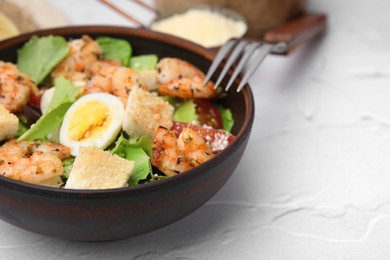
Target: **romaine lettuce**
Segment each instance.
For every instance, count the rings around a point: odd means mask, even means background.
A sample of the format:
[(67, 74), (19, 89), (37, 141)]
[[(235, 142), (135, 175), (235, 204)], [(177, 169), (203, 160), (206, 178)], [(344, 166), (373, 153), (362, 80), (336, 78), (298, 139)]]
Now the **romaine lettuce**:
[(116, 142), (115, 147), (110, 152), (119, 156), (126, 159), (135, 161), (135, 166), (133, 171), (128, 181), (129, 185), (137, 185), (140, 180), (145, 180), (151, 172), (152, 170), (150, 158), (152, 154), (152, 141), (148, 136), (144, 136), (135, 141), (130, 141), (125, 138), (121, 135)]
[(108, 37), (98, 37), (96, 40), (102, 49), (104, 58), (110, 60), (120, 60), (123, 66), (128, 66), (132, 53), (132, 48), (130, 44), (130, 43), (125, 40)]
[(145, 55), (133, 56), (130, 60), (130, 68), (131, 68), (139, 72), (141, 71), (148, 70), (153, 70), (155, 69), (157, 65), (158, 59), (157, 55), (151, 54), (147, 55)]
[(225, 108), (221, 105), (218, 105), (217, 107), (220, 112), (222, 118), (223, 126), (224, 130), (228, 132), (230, 132), (233, 127), (234, 123), (234, 121), (231, 110), (227, 108)]
[(67, 56), (69, 52), (69, 48), (66, 39), (60, 36), (51, 36), (40, 37), (34, 36), (18, 50), (17, 57), (17, 66), (19, 70), (26, 74), (30, 76), (32, 80), (36, 83), (41, 83), (57, 64), (63, 60)]
[(65, 114), (69, 108), (75, 100), (80, 91), (80, 87), (75, 87), (72, 82), (62, 77), (60, 77), (55, 80), (55, 90), (52, 101), (50, 102), (48, 112), (43, 115), (36, 123), (32, 125), (28, 131), (18, 138), (18, 141), (28, 140), (29, 141), (39, 140), (43, 140), (47, 139), (47, 135), (55, 130), (60, 125), (63, 120)]
[(62, 163), (64, 170), (61, 176), (61, 177), (63, 180), (67, 180), (72, 169), (74, 161), (75, 161), (75, 157), (71, 156), (63, 161)]
[(173, 117), (173, 120), (186, 123), (193, 124), (191, 123), (199, 124), (199, 115), (196, 114), (196, 105), (193, 101), (192, 99), (188, 100), (175, 110)]

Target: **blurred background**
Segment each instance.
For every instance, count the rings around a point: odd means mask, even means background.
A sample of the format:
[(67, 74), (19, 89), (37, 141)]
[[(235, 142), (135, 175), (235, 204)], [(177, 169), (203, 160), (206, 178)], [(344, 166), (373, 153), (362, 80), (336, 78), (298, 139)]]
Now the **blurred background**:
[[(390, 76), (389, 19), (390, 1), (338, 0), (275, 0), (239, 1), (215, 0), (216, 3), (236, 9), (245, 16), (249, 25), (248, 34), (258, 37), (268, 28), (298, 15), (304, 10), (326, 12), (329, 18), (328, 31), (324, 37), (287, 57), (272, 55), (266, 59), (251, 81), (256, 103), (256, 118), (247, 152), (235, 173), (217, 195), (197, 211), (186, 218), (161, 230), (133, 239), (100, 244), (57, 240), (40, 236), (20, 230), (4, 222), (0, 222), (2, 243), (0, 253), (4, 259), (20, 259), (31, 255), (39, 259), (110, 259), (114, 258), (157, 259), (390, 259), (389, 241), (390, 237), (390, 159)], [(0, 0), (1, 11), (7, 14), (20, 31), (59, 26), (66, 24), (103, 24), (137, 27), (137, 23), (97, 0)], [(131, 0), (111, 0), (109, 1), (147, 26), (156, 17), (156, 13)], [(147, 0), (143, 1), (164, 14), (190, 1)]]
[(304, 13), (309, 0), (247, 0), (243, 1), (225, 0), (189, 0), (185, 1), (175, 0), (147, 0), (143, 1), (121, 0), (100, 1), (98, 0), (82, 0), (91, 7), (91, 12), (100, 12), (106, 14), (103, 16), (90, 15), (87, 10), (78, 10), (74, 7), (78, 0), (59, 1), (55, 0), (0, 0), (0, 37), (5, 38), (20, 33), (31, 31), (36, 29), (62, 26), (68, 24), (115, 24), (120, 25), (127, 24), (130, 26), (140, 26), (125, 15), (130, 16), (142, 24), (147, 26), (159, 15), (165, 16), (192, 6), (207, 5), (223, 7), (234, 10), (243, 16), (248, 24), (247, 36), (254, 38), (258, 38), (262, 36), (266, 30), (280, 25)]

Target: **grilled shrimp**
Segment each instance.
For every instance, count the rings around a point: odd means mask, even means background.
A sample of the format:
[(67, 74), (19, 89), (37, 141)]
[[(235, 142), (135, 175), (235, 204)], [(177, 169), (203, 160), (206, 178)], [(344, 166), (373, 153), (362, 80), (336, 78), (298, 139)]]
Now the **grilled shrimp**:
[(84, 93), (103, 92), (109, 93), (114, 95), (120, 98), (123, 104), (126, 105), (127, 99), (131, 89), (135, 86), (139, 87), (145, 90), (150, 89), (143, 82), (141, 78), (137, 72), (129, 68), (121, 66), (115, 66), (108, 64), (104, 64), (100, 66), (100, 70), (89, 80), (84, 88)]
[(196, 166), (189, 158), (184, 156), (183, 152), (178, 148), (177, 143), (177, 139), (174, 133), (168, 129), (160, 126), (157, 130), (156, 134), (154, 138), (153, 144), (152, 165), (156, 167), (163, 172), (166, 176), (173, 176), (190, 169)]
[(84, 36), (80, 39), (73, 40), (68, 42), (68, 44), (70, 51), (68, 55), (55, 69), (52, 73), (52, 77), (54, 78), (62, 76), (72, 81), (82, 82), (87, 80), (90, 76), (93, 65), (100, 59), (102, 55), (102, 51), (98, 43), (88, 36)]
[(217, 94), (212, 83), (210, 82), (205, 85), (203, 83), (205, 77), (204, 73), (194, 66), (186, 61), (175, 58), (163, 58), (157, 63), (158, 81), (161, 84), (158, 88), (158, 92), (163, 95), (174, 96), (186, 99), (195, 98), (215, 98)]
[(188, 128), (184, 129), (178, 140), (173, 131), (160, 126), (158, 129), (153, 142), (153, 146), (152, 165), (156, 167), (168, 176), (172, 176), (188, 170), (195, 167), (213, 157), (213, 153), (206, 143), (201, 135), (195, 131)]
[(190, 128), (184, 128), (182, 132), (179, 136), (177, 143), (179, 150), (183, 151), (185, 156), (193, 159), (197, 164), (201, 164), (210, 159), (215, 155), (201, 134), (194, 130)]
[(47, 186), (60, 187), (62, 183), (60, 176), (63, 172), (63, 168), (62, 161), (70, 156), (70, 149), (67, 147), (47, 141), (39, 143), (33, 144), (26, 141), (18, 142), (14, 139), (9, 141), (0, 147), (0, 174), (8, 178), (34, 184), (38, 184)]
[(0, 61), (0, 103), (8, 110), (13, 113), (21, 111), (23, 106), (27, 103), (31, 93), (38, 93), (38, 89), (36, 85), (30, 78), (30, 77), (20, 72), (14, 64)]

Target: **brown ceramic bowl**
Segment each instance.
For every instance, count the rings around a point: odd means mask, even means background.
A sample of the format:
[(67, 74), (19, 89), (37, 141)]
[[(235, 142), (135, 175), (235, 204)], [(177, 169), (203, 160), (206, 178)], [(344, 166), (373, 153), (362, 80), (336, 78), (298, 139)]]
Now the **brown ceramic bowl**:
[[(186, 216), (201, 206), (215, 194), (229, 178), (238, 164), (246, 147), (254, 118), (254, 103), (251, 89), (247, 85), (240, 93), (236, 93), (233, 86), (221, 102), (232, 110), (235, 121), (235, 125), (232, 131), (237, 137), (224, 151), (205, 163), (189, 171), (173, 177), (153, 183), (127, 188), (104, 190), (71, 190), (48, 188), (19, 182), (0, 176), (0, 218), (18, 227), (44, 235), (74, 240), (91, 241), (105, 241), (126, 238), (155, 230), (170, 224)], [(45, 30), (23, 35), (0, 42), (0, 60), (15, 62), (17, 49), (33, 35), (61, 35), (67, 38), (77, 38), (86, 33), (92, 37), (103, 36), (109, 36), (125, 39), (131, 42), (135, 54), (155, 53), (161, 57), (172, 56), (188, 60), (206, 72), (214, 56), (202, 47), (180, 39), (144, 30), (120, 27), (98, 26), (84, 26), (82, 27), (70, 27)], [(239, 83), (238, 79), (235, 84)]]

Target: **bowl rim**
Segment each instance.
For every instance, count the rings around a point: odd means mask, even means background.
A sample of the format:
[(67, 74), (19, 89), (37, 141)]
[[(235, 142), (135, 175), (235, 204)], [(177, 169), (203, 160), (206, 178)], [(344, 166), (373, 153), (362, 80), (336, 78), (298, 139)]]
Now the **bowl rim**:
[[(118, 197), (124, 194), (133, 195), (151, 192), (155, 190), (166, 189), (173, 185), (193, 180), (204, 176), (198, 173), (207, 170), (211, 163), (219, 164), (224, 161), (223, 158), (235, 153), (236, 149), (250, 133), (254, 119), (254, 99), (252, 91), (248, 83), (241, 91), (244, 99), (247, 112), (242, 125), (232, 143), (222, 151), (210, 160), (184, 173), (154, 182), (124, 188), (84, 190), (56, 188), (27, 183), (7, 178), (0, 175), (0, 189), (6, 188), (31, 195), (44, 196), (48, 195), (53, 198), (80, 199), (110, 199), (114, 197)], [(185, 49), (196, 54), (207, 60), (211, 63), (215, 56), (213, 52), (202, 46), (184, 39), (162, 33), (149, 30), (149, 29), (110, 25), (76, 25), (72, 26), (57, 27), (33, 31), (0, 41), (0, 49), (9, 48), (25, 42), (31, 37), (35, 35), (39, 36), (48, 35), (61, 35), (65, 37), (76, 34), (99, 34), (104, 35), (104, 32), (111, 34), (125, 35), (142, 38), (149, 40), (159, 41)]]

